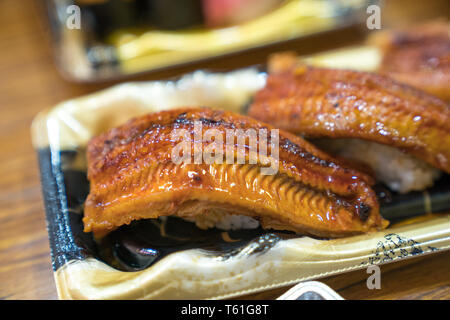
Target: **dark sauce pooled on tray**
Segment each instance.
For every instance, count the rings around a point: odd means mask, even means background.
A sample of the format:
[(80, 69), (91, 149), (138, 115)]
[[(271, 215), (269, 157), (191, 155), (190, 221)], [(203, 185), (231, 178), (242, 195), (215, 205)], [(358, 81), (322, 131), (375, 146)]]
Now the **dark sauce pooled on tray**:
[[(128, 225), (123, 226), (112, 232), (99, 241), (94, 241), (91, 233), (84, 233), (82, 219), (84, 202), (89, 192), (89, 182), (86, 176), (83, 151), (63, 151), (61, 155), (61, 170), (63, 178), (72, 234), (77, 245), (84, 251), (86, 256), (92, 256), (103, 261), (114, 268), (125, 271), (133, 271), (145, 269), (164, 257), (172, 253), (189, 249), (201, 249), (206, 254), (222, 259), (226, 259), (240, 254), (245, 255), (263, 253), (275, 245), (279, 240), (301, 236), (288, 231), (284, 232), (265, 230), (261, 228), (224, 231), (216, 228), (205, 230), (197, 228), (195, 224), (176, 217), (167, 217), (135, 221)], [(380, 211), (383, 216), (392, 222), (430, 212), (438, 212), (450, 209), (450, 175), (444, 175), (433, 187), (423, 192), (412, 192), (404, 195), (393, 192), (382, 186), (375, 186), (381, 206)]]

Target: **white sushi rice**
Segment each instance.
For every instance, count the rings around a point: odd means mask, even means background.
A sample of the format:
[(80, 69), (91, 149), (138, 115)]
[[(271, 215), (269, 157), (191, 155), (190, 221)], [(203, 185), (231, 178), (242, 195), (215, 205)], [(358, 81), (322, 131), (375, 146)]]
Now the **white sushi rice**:
[(402, 193), (423, 190), (433, 185), (435, 180), (440, 177), (441, 171), (431, 166), (425, 162), (415, 157), (405, 153), (396, 148), (376, 143), (358, 139), (324, 139), (319, 141), (315, 141), (320, 148), (331, 153), (350, 160), (354, 160), (369, 166), (374, 171), (376, 180), (382, 182), (392, 190)]
[(252, 229), (258, 228), (260, 224), (258, 221), (248, 216), (228, 213), (221, 210), (214, 210), (206, 214), (195, 216), (191, 218), (183, 218), (191, 222), (195, 222), (198, 227), (202, 229), (206, 229), (215, 227), (222, 230)]
[(217, 222), (215, 226), (216, 228), (226, 230), (249, 229), (254, 229), (259, 227), (259, 222), (256, 220), (250, 217), (242, 215), (235, 215), (227, 214), (222, 217), (221, 221)]

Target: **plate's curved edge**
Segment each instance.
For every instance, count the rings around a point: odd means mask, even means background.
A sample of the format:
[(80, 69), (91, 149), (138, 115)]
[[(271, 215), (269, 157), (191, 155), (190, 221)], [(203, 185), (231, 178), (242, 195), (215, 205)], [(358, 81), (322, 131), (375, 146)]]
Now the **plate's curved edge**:
[(147, 269), (135, 272), (125, 272), (116, 270), (93, 258), (70, 261), (60, 268), (55, 273), (59, 297), (63, 299), (224, 299), (289, 285), (294, 283), (361, 269), (373, 264), (383, 264), (450, 249), (450, 214), (433, 220), (357, 237), (332, 240), (317, 240), (306, 237), (280, 241), (271, 249), (261, 255), (240, 256), (222, 260), (195, 249), (174, 253)]

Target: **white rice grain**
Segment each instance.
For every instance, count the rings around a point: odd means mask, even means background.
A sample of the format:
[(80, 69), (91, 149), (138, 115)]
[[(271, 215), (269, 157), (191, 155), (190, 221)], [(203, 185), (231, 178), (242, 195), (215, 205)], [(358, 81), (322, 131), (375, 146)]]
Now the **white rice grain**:
[(357, 139), (323, 139), (314, 142), (321, 148), (326, 151), (344, 158), (362, 163), (371, 167), (375, 174), (376, 180), (382, 182), (392, 190), (402, 193), (406, 193), (412, 191), (420, 191), (432, 186), (435, 180), (440, 177), (441, 171), (431, 166), (422, 160), (403, 152), (396, 148), (368, 141)]

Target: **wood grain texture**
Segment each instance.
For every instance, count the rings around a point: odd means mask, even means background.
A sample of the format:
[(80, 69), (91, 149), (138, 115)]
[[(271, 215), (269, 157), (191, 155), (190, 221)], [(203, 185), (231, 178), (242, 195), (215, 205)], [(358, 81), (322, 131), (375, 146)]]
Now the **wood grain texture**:
[[(61, 101), (96, 91), (112, 84), (86, 85), (69, 83), (62, 79), (55, 69), (48, 40), (48, 34), (35, 1), (29, 0), (1, 0), (0, 5), (0, 116), (0, 207), (0, 299), (57, 299), (52, 269), (36, 158), (31, 142), (29, 129), (33, 117), (41, 110)], [(450, 262), (450, 252), (446, 252), (382, 266), (382, 289), (378, 291), (369, 291), (365, 284), (367, 276), (364, 270), (327, 278), (322, 280), (348, 299), (450, 299), (450, 273), (448, 269)], [(144, 80), (168, 77), (198, 68), (230, 69), (244, 65), (264, 62), (270, 50), (264, 50), (258, 53), (246, 54), (236, 59), (222, 59), (218, 62), (193, 65), (185, 68), (136, 77), (132, 80)], [(272, 299), (284, 292), (287, 287), (245, 297), (250, 298)], [(312, 46), (300, 48), (293, 43), (274, 50), (293, 49), (306, 53), (312, 51)], [(338, 45), (338, 38), (334, 42), (318, 43), (315, 47), (322, 49)]]

